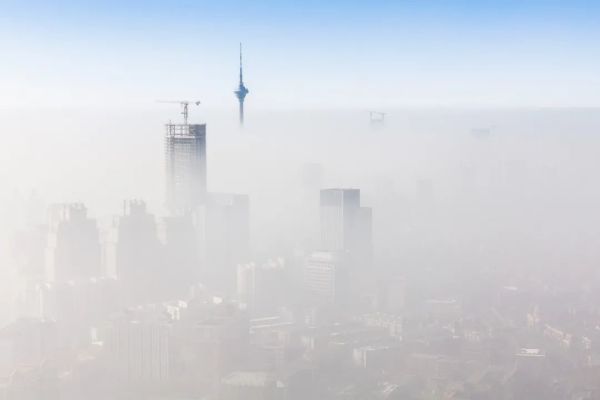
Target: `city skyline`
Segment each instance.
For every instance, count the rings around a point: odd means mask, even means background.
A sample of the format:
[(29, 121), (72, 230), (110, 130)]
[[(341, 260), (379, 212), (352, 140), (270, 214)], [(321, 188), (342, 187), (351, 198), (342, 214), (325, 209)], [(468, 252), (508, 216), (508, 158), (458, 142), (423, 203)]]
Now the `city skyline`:
[(518, 1), (272, 1), (107, 0), (103, 2), (12, 0), (0, 7), (0, 52), (8, 56), (0, 68), (0, 384), (0, 400), (527, 400), (600, 400), (600, 157), (600, 82), (597, 78), (597, 6), (594, 2)]

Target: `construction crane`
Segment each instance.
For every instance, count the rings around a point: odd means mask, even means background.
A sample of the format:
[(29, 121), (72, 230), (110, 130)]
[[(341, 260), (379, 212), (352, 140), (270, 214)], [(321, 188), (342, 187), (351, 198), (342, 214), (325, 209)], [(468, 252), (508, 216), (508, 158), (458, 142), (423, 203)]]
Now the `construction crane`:
[(184, 123), (184, 125), (188, 125), (188, 106), (191, 104), (198, 106), (202, 103), (199, 101), (189, 101), (185, 100), (175, 101), (163, 100), (159, 100), (156, 102), (161, 103), (179, 104), (182, 106), (182, 110), (181, 114), (183, 115)]
[(382, 123), (384, 122), (386, 113), (377, 111), (370, 111), (370, 119), (371, 123)]

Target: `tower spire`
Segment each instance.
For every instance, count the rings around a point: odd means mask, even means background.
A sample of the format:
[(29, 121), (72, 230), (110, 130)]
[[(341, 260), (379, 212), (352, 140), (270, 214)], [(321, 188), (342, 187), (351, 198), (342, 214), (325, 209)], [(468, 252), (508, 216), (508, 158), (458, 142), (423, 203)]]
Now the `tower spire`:
[(245, 86), (243, 82), (242, 44), (240, 42), (239, 55), (239, 84), (238, 89), (234, 92), (239, 102), (239, 117), (240, 125), (243, 125), (244, 121), (244, 100), (249, 91)]
[(243, 70), (242, 53), (242, 44), (240, 41), (240, 50), (239, 54), (240, 62), (240, 86), (243, 86)]

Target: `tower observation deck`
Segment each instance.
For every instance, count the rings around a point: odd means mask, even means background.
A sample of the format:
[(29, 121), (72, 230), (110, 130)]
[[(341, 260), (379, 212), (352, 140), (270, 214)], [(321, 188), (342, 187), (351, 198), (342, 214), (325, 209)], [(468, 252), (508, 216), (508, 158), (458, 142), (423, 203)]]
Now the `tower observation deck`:
[(242, 46), (240, 42), (240, 56), (239, 79), (239, 85), (237, 89), (234, 93), (239, 101), (239, 117), (240, 125), (243, 125), (244, 121), (244, 102), (245, 98), (249, 91), (245, 86), (243, 82), (243, 75), (242, 52)]

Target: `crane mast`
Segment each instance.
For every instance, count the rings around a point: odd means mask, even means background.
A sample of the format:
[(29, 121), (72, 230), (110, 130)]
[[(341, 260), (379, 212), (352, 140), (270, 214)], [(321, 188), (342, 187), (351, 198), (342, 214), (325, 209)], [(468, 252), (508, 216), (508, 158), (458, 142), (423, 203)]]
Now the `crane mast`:
[(202, 103), (199, 101), (194, 101), (182, 100), (176, 101), (162, 100), (157, 101), (160, 103), (179, 104), (182, 106), (182, 110), (181, 114), (183, 115), (184, 125), (188, 125), (189, 107), (190, 103), (191, 104), (198, 106)]

